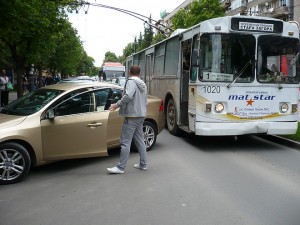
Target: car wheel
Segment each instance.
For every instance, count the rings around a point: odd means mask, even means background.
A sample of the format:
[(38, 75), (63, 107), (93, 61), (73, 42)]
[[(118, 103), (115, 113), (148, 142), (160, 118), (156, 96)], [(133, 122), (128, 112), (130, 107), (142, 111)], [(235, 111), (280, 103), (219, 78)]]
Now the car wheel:
[(156, 143), (157, 133), (154, 124), (148, 121), (144, 121), (143, 128), (144, 137), (144, 141), (146, 146), (147, 151), (150, 151), (155, 144)]
[(177, 118), (175, 104), (173, 99), (170, 99), (168, 102), (167, 106), (166, 117), (167, 127), (170, 133), (174, 135), (179, 135), (180, 132), (179, 129), (177, 122)]
[(26, 176), (29, 171), (31, 163), (31, 162), (29, 154), (25, 148), (21, 145), (16, 143), (5, 143), (0, 145), (0, 184), (9, 184), (16, 183), (22, 180)]

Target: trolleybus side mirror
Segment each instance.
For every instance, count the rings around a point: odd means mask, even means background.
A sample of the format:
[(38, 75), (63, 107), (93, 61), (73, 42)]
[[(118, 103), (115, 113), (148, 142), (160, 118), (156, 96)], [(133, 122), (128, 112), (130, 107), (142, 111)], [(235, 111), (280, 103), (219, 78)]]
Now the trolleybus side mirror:
[(193, 49), (192, 53), (192, 57), (191, 66), (194, 67), (198, 67), (199, 65), (199, 50), (197, 49)]

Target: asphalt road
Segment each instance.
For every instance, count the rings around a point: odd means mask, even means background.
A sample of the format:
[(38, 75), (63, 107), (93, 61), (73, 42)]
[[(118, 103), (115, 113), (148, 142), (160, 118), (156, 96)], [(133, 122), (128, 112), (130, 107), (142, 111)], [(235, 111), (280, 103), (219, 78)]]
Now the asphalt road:
[(245, 225), (299, 225), (300, 217), (300, 151), (264, 140), (256, 137), (247, 137), (235, 143), (231, 138), (195, 137), (188, 136), (182, 137), (171, 136), (165, 129), (158, 137), (157, 143), (153, 150), (148, 153), (149, 161), (149, 171), (141, 171), (133, 168), (133, 164), (138, 162), (138, 153), (132, 153), (124, 175), (110, 175), (106, 173), (106, 168), (114, 165), (119, 160), (118, 148), (111, 152), (109, 157), (89, 159), (64, 161), (33, 169), (28, 178), (21, 183), (5, 186), (0, 186), (0, 225), (149, 225)]

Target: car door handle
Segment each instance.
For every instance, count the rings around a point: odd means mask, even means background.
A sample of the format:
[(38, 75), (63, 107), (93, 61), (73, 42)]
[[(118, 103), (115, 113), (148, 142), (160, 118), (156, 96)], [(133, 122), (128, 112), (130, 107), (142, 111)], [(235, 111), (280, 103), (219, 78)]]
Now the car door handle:
[(95, 122), (97, 123), (91, 123), (86, 126), (90, 127), (96, 127), (104, 125), (103, 124), (99, 122)]

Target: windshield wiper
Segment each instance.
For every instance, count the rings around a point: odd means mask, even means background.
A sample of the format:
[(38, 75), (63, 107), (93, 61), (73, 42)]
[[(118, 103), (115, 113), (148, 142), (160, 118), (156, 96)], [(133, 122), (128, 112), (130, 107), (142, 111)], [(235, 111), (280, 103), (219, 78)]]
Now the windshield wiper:
[(231, 83), (226, 87), (229, 88), (236, 82), (236, 81), (243, 73), (251, 63), (251, 60), (249, 60), (244, 66), (241, 70), (237, 76), (232, 82), (233, 83)]
[[(267, 68), (266, 69), (266, 70), (274, 79), (277, 84), (279, 89), (282, 89), (283, 88), (279, 83), (277, 79), (277, 75), (278, 77), (277, 72), (275, 72)], [(277, 70), (278, 70), (275, 66), (274, 68)]]

